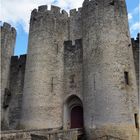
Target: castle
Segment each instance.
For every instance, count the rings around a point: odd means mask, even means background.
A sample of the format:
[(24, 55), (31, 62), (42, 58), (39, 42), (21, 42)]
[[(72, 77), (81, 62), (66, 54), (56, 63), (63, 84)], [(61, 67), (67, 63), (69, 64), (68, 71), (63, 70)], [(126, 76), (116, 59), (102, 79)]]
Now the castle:
[[(127, 10), (125, 0), (85, 0), (82, 7), (77, 10), (76, 9), (70, 10), (70, 14), (63, 10), (61, 12), (59, 7), (51, 6), (51, 10), (47, 10), (47, 5), (40, 6), (32, 11), (30, 21), (30, 25), (28, 51), (26, 55), (17, 56), (13, 56), (16, 34), (16, 30), (5, 22), (1, 28), (1, 50), (2, 54), (1, 59), (1, 106), (2, 130), (7, 132), (2, 134), (6, 140), (10, 140), (11, 130), (15, 130), (15, 136), (21, 130), (42, 130), (47, 129), (47, 131), (54, 129), (66, 131), (72, 129), (83, 128), (87, 140), (104, 140), (111, 136), (110, 140), (138, 140), (138, 131), (139, 127), (138, 116), (139, 118), (138, 109), (139, 61), (139, 37), (131, 41), (128, 24)], [(14, 140), (26, 140), (23, 138), (14, 136)], [(73, 140), (72, 137), (68, 140)], [(40, 140), (39, 136), (37, 139)]]

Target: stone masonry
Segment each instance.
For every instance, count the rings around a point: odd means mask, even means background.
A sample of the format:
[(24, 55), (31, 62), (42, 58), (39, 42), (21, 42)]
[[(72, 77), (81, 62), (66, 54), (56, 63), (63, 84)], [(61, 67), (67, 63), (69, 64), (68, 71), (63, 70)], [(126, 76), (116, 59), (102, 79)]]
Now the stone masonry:
[(11, 94), (11, 92), (9, 88), (10, 82), (10, 68), (11, 56), (15, 55), (14, 54), (14, 48), (16, 36), (16, 32), (15, 28), (11, 27), (12, 26), (5, 22), (1, 28), (1, 117), (2, 129), (8, 128), (9, 123), (8, 118), (9, 106), (8, 108), (10, 101), (9, 101)]
[[(67, 134), (73, 126), (73, 112), (78, 106), (81, 111), (82, 115), (78, 116), (79, 120), (83, 119), (83, 127), (86, 136), (86, 140), (102, 139), (101, 140), (107, 139), (138, 140), (139, 122), (138, 106), (139, 74), (139, 33), (136, 40), (130, 38), (127, 11), (125, 0), (85, 0), (82, 7), (77, 10), (73, 9), (68, 13), (56, 6), (51, 5), (51, 10), (48, 10), (47, 5), (43, 5), (32, 11), (30, 21), (30, 26), (28, 47), (28, 51), (26, 55), (17, 56), (13, 56), (14, 45), (16, 36), (16, 30), (5, 22), (1, 28), (1, 74), (1, 98), (2, 130), (10, 130), (2, 134), (6, 140), (12, 135), (14, 140), (19, 134), (29, 136), (25, 131), (32, 131), (35, 129), (41, 130), (48, 129), (46, 130), (57, 128), (57, 134), (52, 136), (57, 140), (59, 135), (63, 137), (66, 133), (67, 138), (62, 138), (64, 140), (68, 138)], [(30, 135), (35, 139), (48, 139), (46, 135), (48, 132)], [(74, 131), (69, 138), (73, 140), (72, 136), (76, 136)], [(74, 113), (76, 119), (79, 110)], [(14, 130), (14, 134), (11, 134), (11, 130)], [(77, 120), (77, 127), (79, 125)]]

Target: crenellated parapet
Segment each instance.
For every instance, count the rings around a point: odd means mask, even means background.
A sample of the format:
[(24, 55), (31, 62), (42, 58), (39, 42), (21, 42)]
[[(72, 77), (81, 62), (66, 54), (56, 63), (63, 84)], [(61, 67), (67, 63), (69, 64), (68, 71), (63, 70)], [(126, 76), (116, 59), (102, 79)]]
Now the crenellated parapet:
[(64, 17), (68, 17), (68, 13), (64, 10), (61, 11), (61, 8), (53, 5), (51, 5), (51, 10), (48, 10), (48, 6), (46, 5), (41, 5), (43, 6), (39, 6), (38, 9), (34, 9), (31, 14), (31, 22), (32, 20), (36, 20), (39, 18), (37, 17), (51, 15), (53, 17), (55, 17), (59, 15), (60, 16)]
[(81, 34), (82, 22), (82, 18), (81, 20), (82, 14), (82, 8), (78, 8), (78, 10), (74, 9), (70, 10), (70, 11), (68, 14), (65, 10), (61, 10), (61, 8), (53, 5), (51, 5), (51, 9), (49, 10), (47, 5), (41, 5), (43, 6), (39, 6), (38, 9), (34, 9), (31, 14), (30, 25), (30, 33), (35, 32), (43, 31), (48, 30), (46, 31), (50, 33), (49, 34), (53, 33), (56, 34), (57, 32), (61, 32), (58, 34), (62, 34), (60, 33), (64, 31), (59, 31), (65, 29), (67, 33), (68, 39), (72, 40), (76, 39), (81, 38), (82, 32)]
[(131, 39), (132, 45), (134, 56), (134, 58), (136, 54), (139, 55), (140, 46), (139, 45), (140, 37), (140, 33), (138, 33), (136, 39), (132, 38)]
[(98, 5), (99, 1), (97, 0), (86, 0), (83, 2), (83, 6), (94, 5)]
[[(109, 11), (111, 12), (109, 13), (115, 17), (122, 17), (126, 15), (127, 13), (125, 0), (85, 0), (83, 3), (83, 8), (85, 9), (83, 13), (86, 15), (87, 13), (90, 14), (97, 9), (101, 12), (102, 11), (106, 12)], [(95, 16), (97, 16), (96, 14)]]
[(124, 0), (84, 0), (83, 5), (83, 6), (88, 5), (98, 5), (102, 3), (104, 3), (106, 5), (112, 5), (112, 6), (116, 4), (114, 3), (123, 3), (126, 1)]
[(26, 55), (20, 55), (20, 57), (16, 56), (12, 56), (11, 59), (11, 65), (17, 65), (19, 68), (23, 66), (24, 64), (25, 66), (26, 60)]
[(132, 45), (135, 43), (138, 44), (133, 46), (134, 47), (139, 47), (140, 35), (140, 33), (138, 33), (136, 39), (132, 38), (131, 37)]
[(48, 11), (48, 6), (46, 5), (41, 5), (43, 6), (39, 6), (38, 9), (34, 9), (31, 13), (31, 17), (30, 24), (33, 25), (35, 24), (36, 25), (35, 27), (37, 26), (38, 27), (42, 24), (42, 20), (44, 21), (45, 19), (47, 23), (48, 22), (51, 21), (52, 23), (51, 19), (57, 20), (55, 19), (61, 20), (65, 20), (65, 22), (67, 22), (69, 18), (79, 18), (80, 15), (81, 17), (82, 7), (78, 8), (78, 10), (74, 9), (71, 9), (69, 13), (66, 12), (68, 11), (62, 10), (61, 9), (61, 8), (57, 6), (51, 5), (51, 9), (49, 10)]
[(3, 25), (2, 27), (1, 25), (1, 41), (2, 55), (6, 57), (11, 57), (13, 55), (14, 51), (16, 36), (16, 29), (13, 27), (8, 23), (4, 22)]
[(38, 30), (44, 30), (44, 28), (48, 27), (46, 28), (51, 29), (52, 33), (54, 31), (49, 27), (52, 26), (54, 25), (55, 28), (56, 26), (56, 25), (58, 22), (59, 20), (60, 22), (63, 21), (67, 22), (68, 18), (68, 14), (65, 10), (61, 10), (61, 8), (53, 5), (51, 5), (51, 9), (49, 10), (48, 11), (48, 6), (46, 5), (41, 5), (43, 6), (39, 6), (38, 9), (34, 9), (31, 14), (30, 25), (31, 25), (30, 28), (30, 32), (32, 32)]
[(82, 10), (82, 7), (78, 8), (78, 10), (76, 9), (71, 9), (69, 13), (68, 14), (65, 10), (61, 10), (61, 8), (57, 6), (51, 5), (51, 9), (49, 10), (48, 11), (48, 6), (46, 5), (41, 5), (43, 6), (39, 6), (38, 9), (34, 9), (31, 14), (31, 20), (33, 18), (37, 18), (39, 16), (43, 16), (44, 14), (44, 16), (48, 14), (49, 16), (49, 13), (52, 17), (56, 17), (57, 15), (67, 18), (65, 17), (72, 16), (73, 16), (77, 14), (80, 14)]
[(7, 32), (12, 34), (14, 38), (16, 35), (16, 29), (13, 27), (8, 23), (4, 22), (3, 25), (4, 26), (1, 26), (2, 33), (3, 32)]
[(38, 13), (38, 15), (41, 14), (51, 14), (53, 16), (54, 14), (54, 16), (62, 14), (63, 15), (69, 15), (65, 13), (67, 12), (64, 12), (64, 10), (61, 11), (61, 8), (53, 5), (51, 5), (51, 10), (48, 10), (48, 6), (46, 5), (41, 5), (43, 6), (39, 6), (38, 9), (34, 9), (31, 14), (32, 17), (36, 16)]
[(73, 45), (71, 40), (67, 41), (64, 41), (64, 50), (67, 51), (71, 51), (72, 52), (77, 50), (82, 49), (82, 39), (76, 39), (74, 45)]
[(71, 9), (69, 14), (71, 18), (72, 17), (75, 16), (79, 14), (81, 14), (82, 8), (78, 8), (78, 10), (76, 9)]

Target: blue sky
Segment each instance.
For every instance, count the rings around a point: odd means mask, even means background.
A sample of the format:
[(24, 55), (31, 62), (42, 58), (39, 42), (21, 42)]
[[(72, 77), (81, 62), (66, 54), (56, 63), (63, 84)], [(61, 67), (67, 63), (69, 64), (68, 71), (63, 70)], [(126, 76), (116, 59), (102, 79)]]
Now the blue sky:
[[(9, 23), (16, 28), (17, 32), (16, 46), (15, 49), (15, 55), (25, 54), (27, 52), (28, 38), (29, 21), (31, 10), (38, 7), (39, 5), (43, 5), (45, 4), (49, 5), (53, 4), (58, 6), (68, 11), (70, 9), (81, 7), (83, 0), (20, 0), (20, 3), (19, 0), (2, 0), (1, 12), (0, 19), (1, 19), (3, 23), (4, 21)], [(139, 15), (139, 11), (140, 7), (139, 0), (126, 0), (128, 12), (129, 22), (131, 37), (133, 37), (135, 38), (137, 34), (140, 30)]]

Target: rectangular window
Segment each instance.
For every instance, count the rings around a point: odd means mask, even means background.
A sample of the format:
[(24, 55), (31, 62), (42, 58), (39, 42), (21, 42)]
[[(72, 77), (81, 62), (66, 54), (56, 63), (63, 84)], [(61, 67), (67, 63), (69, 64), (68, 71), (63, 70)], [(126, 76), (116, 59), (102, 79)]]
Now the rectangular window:
[(57, 43), (56, 50), (56, 51), (58, 55), (58, 51), (59, 47)]
[(112, 0), (109, 4), (113, 6), (115, 4), (114, 0)]
[(54, 84), (53, 86), (54, 78), (52, 76), (51, 83), (51, 92), (53, 92), (53, 88)]
[(135, 113), (134, 115), (135, 121), (135, 127), (138, 128), (139, 128), (138, 118), (138, 114)]
[(129, 85), (129, 76), (128, 72), (125, 71), (124, 74), (125, 84)]

